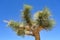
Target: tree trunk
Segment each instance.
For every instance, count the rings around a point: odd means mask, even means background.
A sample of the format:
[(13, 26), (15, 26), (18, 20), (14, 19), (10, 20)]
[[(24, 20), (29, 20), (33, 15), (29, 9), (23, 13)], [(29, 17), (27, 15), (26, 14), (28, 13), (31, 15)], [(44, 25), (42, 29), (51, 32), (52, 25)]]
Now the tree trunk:
[(35, 40), (40, 40), (40, 36), (39, 33), (36, 33), (35, 36)]
[(33, 33), (33, 34), (35, 38), (35, 40), (40, 40), (40, 36), (38, 30), (34, 30)]

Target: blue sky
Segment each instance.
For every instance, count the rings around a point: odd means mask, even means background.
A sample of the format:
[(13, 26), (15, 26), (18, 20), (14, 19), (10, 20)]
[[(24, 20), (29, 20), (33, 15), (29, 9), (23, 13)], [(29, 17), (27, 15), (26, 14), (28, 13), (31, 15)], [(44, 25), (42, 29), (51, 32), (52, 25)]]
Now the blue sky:
[(43, 30), (40, 32), (41, 40), (60, 40), (60, 26), (59, 28), (60, 24), (60, 18), (59, 20), (60, 14), (60, 0), (0, 0), (0, 40), (35, 40), (35, 38), (31, 36), (25, 36), (24, 38), (20, 36), (17, 36), (15, 32), (10, 28), (5, 25), (7, 24), (2, 21), (5, 20), (12, 20), (10, 19), (17, 21), (21, 21), (21, 10), (23, 9), (23, 5), (26, 4), (30, 5), (34, 8), (31, 10), (32, 15), (36, 12), (43, 9), (44, 7), (45, 6), (49, 8), (51, 12), (52, 16), (54, 19), (56, 23), (54, 26), (54, 27), (51, 31), (47, 31)]

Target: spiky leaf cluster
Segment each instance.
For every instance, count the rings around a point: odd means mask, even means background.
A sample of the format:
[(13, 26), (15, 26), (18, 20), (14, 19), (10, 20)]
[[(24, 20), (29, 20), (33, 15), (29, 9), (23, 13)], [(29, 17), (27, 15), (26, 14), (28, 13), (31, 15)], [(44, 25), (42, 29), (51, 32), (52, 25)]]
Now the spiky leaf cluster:
[(41, 26), (45, 29), (51, 29), (52, 28), (54, 23), (53, 22), (55, 21), (51, 20), (50, 15), (50, 13), (48, 9), (46, 8), (42, 11), (40, 11), (35, 14), (36, 16), (37, 14), (36, 21), (37, 25)]
[(17, 35), (22, 36), (26, 35), (25, 34), (25, 28), (23, 27), (19, 28), (17, 31)]
[(30, 13), (31, 7), (27, 5), (24, 6), (23, 14), (23, 18), (25, 22), (25, 24), (31, 25), (31, 14)]
[(21, 24), (17, 22), (13, 21), (9, 21), (8, 25), (15, 31), (16, 31), (17, 35), (19, 35), (23, 36), (25, 34), (24, 29), (25, 31), (24, 27), (20, 27)]
[(15, 30), (17, 30), (19, 27), (19, 23), (12, 20), (10, 21), (9, 21), (8, 25)]

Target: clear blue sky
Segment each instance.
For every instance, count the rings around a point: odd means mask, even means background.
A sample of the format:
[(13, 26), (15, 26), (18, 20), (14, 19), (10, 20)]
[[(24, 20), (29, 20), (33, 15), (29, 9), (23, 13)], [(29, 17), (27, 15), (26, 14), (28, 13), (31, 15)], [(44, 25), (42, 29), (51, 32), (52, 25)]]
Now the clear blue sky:
[(2, 21), (5, 20), (12, 20), (10, 19), (18, 21), (22, 20), (21, 19), (21, 11), (19, 11), (23, 9), (23, 5), (26, 4), (33, 6), (33, 8), (31, 12), (32, 12), (32, 16), (36, 11), (41, 10), (45, 7), (43, 6), (46, 6), (50, 9), (52, 16), (56, 22), (56, 26), (55, 24), (54, 27), (51, 31), (44, 31), (46, 30), (41, 31), (40, 35), (41, 33), (40, 37), (41, 35), (41, 40), (60, 40), (60, 18), (59, 20), (60, 16), (60, 0), (0, 0), (0, 40), (35, 40), (34, 37), (30, 36), (25, 36), (24, 38), (16, 35), (16, 33), (10, 28), (5, 25), (7, 24)]

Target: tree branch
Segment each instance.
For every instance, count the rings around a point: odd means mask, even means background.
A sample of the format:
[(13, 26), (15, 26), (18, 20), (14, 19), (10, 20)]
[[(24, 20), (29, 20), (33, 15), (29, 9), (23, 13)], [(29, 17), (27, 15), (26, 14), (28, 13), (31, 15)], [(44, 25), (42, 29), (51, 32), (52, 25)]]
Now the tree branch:
[(25, 35), (29, 35), (33, 36), (33, 33), (30, 31), (25, 31)]
[(38, 26), (36, 30), (38, 31), (38, 32), (44, 29), (42, 28), (44, 27), (40, 26), (39, 27)]
[(25, 25), (25, 30), (30, 31), (31, 31), (30, 26), (28, 24), (26, 27)]

